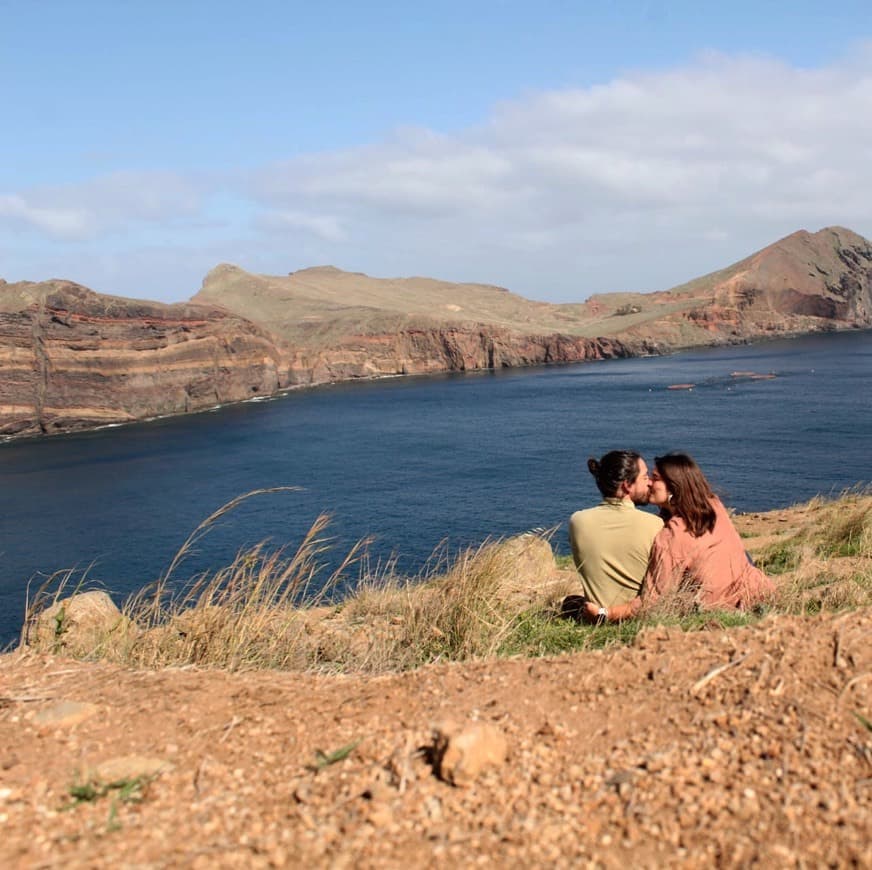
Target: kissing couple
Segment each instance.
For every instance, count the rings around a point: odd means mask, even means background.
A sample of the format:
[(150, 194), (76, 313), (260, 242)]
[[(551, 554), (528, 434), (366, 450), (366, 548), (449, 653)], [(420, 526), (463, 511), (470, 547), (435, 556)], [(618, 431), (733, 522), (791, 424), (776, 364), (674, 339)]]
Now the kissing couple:
[[(686, 453), (672, 453), (656, 458), (651, 473), (640, 453), (615, 449), (598, 460), (590, 458), (587, 465), (603, 498), (599, 505), (572, 513), (568, 529), (573, 559), (581, 579), (585, 596), (569, 596), (564, 603), (563, 612), (589, 622), (617, 622), (633, 617), (668, 595), (681, 596), (681, 600), (703, 610), (749, 609), (775, 592), (771, 580), (752, 563), (726, 510), (696, 462)], [(649, 504), (659, 509), (659, 515), (638, 508)]]

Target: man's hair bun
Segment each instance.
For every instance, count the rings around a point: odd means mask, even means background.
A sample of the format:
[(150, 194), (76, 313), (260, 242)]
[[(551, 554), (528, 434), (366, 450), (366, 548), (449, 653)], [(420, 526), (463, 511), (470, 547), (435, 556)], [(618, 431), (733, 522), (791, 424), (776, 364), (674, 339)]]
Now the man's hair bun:
[(640, 455), (634, 451), (618, 450), (607, 453), (598, 461), (593, 458), (588, 459), (588, 469), (595, 479), (598, 488), (605, 498), (621, 497), (621, 483), (632, 483), (639, 476), (639, 465)]

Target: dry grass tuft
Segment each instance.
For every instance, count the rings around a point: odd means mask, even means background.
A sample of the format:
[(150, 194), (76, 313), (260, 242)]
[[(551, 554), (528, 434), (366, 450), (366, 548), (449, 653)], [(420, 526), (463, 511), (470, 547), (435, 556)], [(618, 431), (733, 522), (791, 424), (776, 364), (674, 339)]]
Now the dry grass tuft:
[[(82, 597), (64, 598), (65, 582), (52, 592), (44, 587), (27, 613), (22, 642), (37, 648), (89, 658), (102, 657), (140, 668), (193, 665), (233, 669), (257, 668), (385, 671), (412, 667), (432, 661), (467, 659), (495, 654), (532, 601), (548, 601), (565, 590), (565, 581), (555, 581), (556, 567), (549, 542), (540, 535), (527, 535), (505, 542), (487, 542), (449, 559), (444, 552), (432, 559), (425, 577), (406, 578), (396, 574), (393, 563), (370, 569), (366, 554), (367, 541), (360, 541), (326, 578), (323, 557), (329, 548), (327, 515), (319, 516), (295, 551), (269, 550), (263, 543), (238, 554), (232, 563), (215, 573), (200, 575), (180, 587), (172, 578), (189, 552), (215, 522), (247, 498), (274, 490), (258, 490), (233, 500), (205, 520), (189, 537), (163, 576), (127, 601), (104, 631), (79, 631), (65, 618), (67, 603)], [(352, 567), (363, 568), (353, 591), (337, 603), (333, 601)]]
[(778, 587), (777, 610), (797, 614), (840, 610), (872, 604), (872, 493), (866, 488), (846, 492), (836, 499), (815, 498), (793, 510), (800, 521), (776, 541), (769, 544), (757, 554), (758, 565), (775, 577)]

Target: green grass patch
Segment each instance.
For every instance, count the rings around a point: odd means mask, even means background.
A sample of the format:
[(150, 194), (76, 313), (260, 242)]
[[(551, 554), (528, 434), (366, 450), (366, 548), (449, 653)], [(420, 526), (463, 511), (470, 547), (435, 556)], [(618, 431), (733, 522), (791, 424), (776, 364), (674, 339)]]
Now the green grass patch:
[(525, 656), (536, 657), (559, 654), (586, 648), (591, 634), (590, 627), (580, 625), (570, 620), (557, 618), (552, 614), (546, 614), (539, 611), (531, 611), (521, 615), (513, 629), (500, 646), (498, 650), (498, 656)]
[(701, 611), (683, 615), (675, 618), (664, 618), (653, 620), (650, 624), (673, 625), (686, 632), (729, 629), (750, 625), (758, 621), (764, 614), (766, 610), (762, 608), (758, 610), (744, 611), (733, 610), (727, 611), (720, 610), (708, 611)]
[(604, 649), (610, 647), (632, 645), (642, 628), (665, 624), (686, 632), (728, 629), (752, 624), (759, 620), (765, 611), (761, 611), (717, 611), (699, 612), (678, 616), (655, 614), (645, 618), (598, 625), (581, 624), (548, 611), (532, 610), (522, 614), (515, 625), (498, 649), (497, 654), (504, 657), (513, 656), (538, 657), (585, 650)]
[(797, 543), (793, 540), (775, 543), (755, 556), (755, 563), (767, 574), (779, 575), (793, 570), (798, 566), (799, 556)]

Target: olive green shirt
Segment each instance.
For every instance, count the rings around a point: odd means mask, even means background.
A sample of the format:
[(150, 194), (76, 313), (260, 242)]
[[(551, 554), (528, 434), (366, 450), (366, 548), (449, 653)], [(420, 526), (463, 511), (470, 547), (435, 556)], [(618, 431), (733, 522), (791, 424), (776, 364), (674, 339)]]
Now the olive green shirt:
[(628, 499), (607, 498), (598, 506), (573, 513), (569, 523), (569, 537), (574, 561), (581, 577), (585, 595), (594, 602), (606, 607), (629, 602), (638, 595), (648, 564), (649, 556), (654, 538), (663, 528), (663, 522), (657, 515), (640, 510)]

